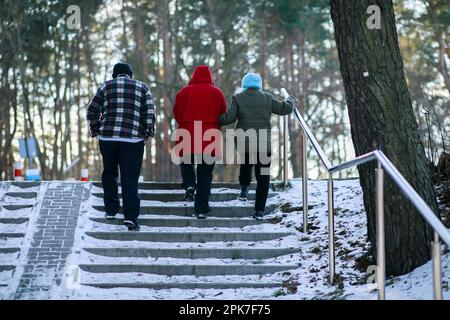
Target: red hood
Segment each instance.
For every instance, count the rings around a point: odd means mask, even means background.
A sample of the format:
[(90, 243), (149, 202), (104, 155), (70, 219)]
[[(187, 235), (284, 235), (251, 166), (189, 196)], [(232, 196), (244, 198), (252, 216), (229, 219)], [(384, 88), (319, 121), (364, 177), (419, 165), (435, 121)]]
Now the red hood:
[(207, 66), (198, 66), (195, 70), (193, 74), (189, 83), (189, 85), (204, 83), (212, 85), (214, 85), (214, 84), (211, 71), (209, 67)]

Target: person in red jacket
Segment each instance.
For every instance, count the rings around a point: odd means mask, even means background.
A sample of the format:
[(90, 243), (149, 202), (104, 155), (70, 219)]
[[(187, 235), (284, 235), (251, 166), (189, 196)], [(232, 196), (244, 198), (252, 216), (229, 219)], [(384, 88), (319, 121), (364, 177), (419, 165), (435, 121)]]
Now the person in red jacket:
[[(210, 210), (209, 205), (209, 201), (212, 179), (212, 174), (214, 167), (214, 161), (204, 161), (207, 155), (210, 159), (216, 156), (215, 151), (216, 147), (211, 148), (211, 145), (221, 145), (217, 138), (213, 139), (205, 138), (205, 132), (211, 129), (220, 130), (219, 117), (226, 112), (226, 101), (221, 89), (214, 86), (213, 78), (209, 66), (198, 66), (194, 72), (188, 86), (185, 87), (177, 94), (173, 111), (178, 127), (179, 132), (189, 133), (190, 142), (190, 148), (182, 148), (178, 155), (183, 158), (180, 166), (183, 181), (182, 185), (186, 192), (184, 198), (187, 201), (195, 201), (194, 207), (197, 218), (201, 219), (205, 219)], [(197, 173), (194, 167), (195, 162), (197, 165)], [(178, 136), (177, 143), (180, 144), (181, 142)], [(186, 144), (185, 137), (182, 138), (184, 144)]]

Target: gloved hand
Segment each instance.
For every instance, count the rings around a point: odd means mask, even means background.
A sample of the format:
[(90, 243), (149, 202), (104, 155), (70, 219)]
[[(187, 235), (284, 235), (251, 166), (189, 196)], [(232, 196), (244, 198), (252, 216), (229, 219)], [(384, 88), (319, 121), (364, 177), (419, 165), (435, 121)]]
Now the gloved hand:
[(290, 96), (285, 100), (290, 103), (295, 107), (297, 107), (298, 101), (294, 96)]

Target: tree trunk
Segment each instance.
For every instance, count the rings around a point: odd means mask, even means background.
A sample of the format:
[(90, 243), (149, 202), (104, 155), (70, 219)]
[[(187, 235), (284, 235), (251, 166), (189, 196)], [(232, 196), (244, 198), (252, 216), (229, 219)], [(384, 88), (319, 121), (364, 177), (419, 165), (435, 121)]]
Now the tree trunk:
[[(336, 41), (349, 111), (353, 141), (357, 156), (377, 149), (381, 149), (436, 213), (437, 204), (431, 180), (431, 173), (419, 135), (405, 78), (403, 63), (398, 43), (393, 5), (392, 0), (331, 0), (331, 13), (334, 24)], [(429, 243), (432, 238), (432, 234), (426, 223), (390, 179), (386, 179), (385, 188), (386, 259), (387, 275), (402, 275), (423, 264), (430, 259)], [(376, 257), (375, 208), (375, 178), (374, 171), (376, 164), (372, 163), (358, 168), (364, 195), (364, 203), (368, 218), (368, 233), (374, 257)], [(381, 8), (381, 30), (369, 30), (365, 23), (370, 16), (366, 13), (368, 6), (376, 4)]]
[(170, 86), (173, 82), (173, 77), (174, 63), (170, 30), (169, 17), (169, 5), (166, 1), (158, 0), (156, 1), (158, 20), (158, 32), (159, 36), (162, 41), (162, 46), (161, 51), (163, 59), (161, 69), (164, 86), (161, 86), (163, 119), (158, 119), (162, 123), (160, 131), (163, 134), (161, 144), (157, 151), (160, 155), (161, 162), (158, 164), (165, 163), (164, 167), (160, 171), (162, 180), (167, 181), (171, 180), (172, 164), (170, 157), (170, 121), (172, 118), (172, 107), (173, 101), (171, 100), (172, 90)]

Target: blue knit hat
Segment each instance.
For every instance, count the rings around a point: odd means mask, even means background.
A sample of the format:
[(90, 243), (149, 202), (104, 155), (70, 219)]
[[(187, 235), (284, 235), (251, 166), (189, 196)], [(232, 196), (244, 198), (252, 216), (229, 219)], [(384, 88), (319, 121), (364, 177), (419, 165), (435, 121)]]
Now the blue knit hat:
[(253, 89), (262, 90), (262, 79), (260, 75), (256, 73), (249, 73), (245, 75), (242, 81), (242, 88), (245, 90), (249, 89)]

